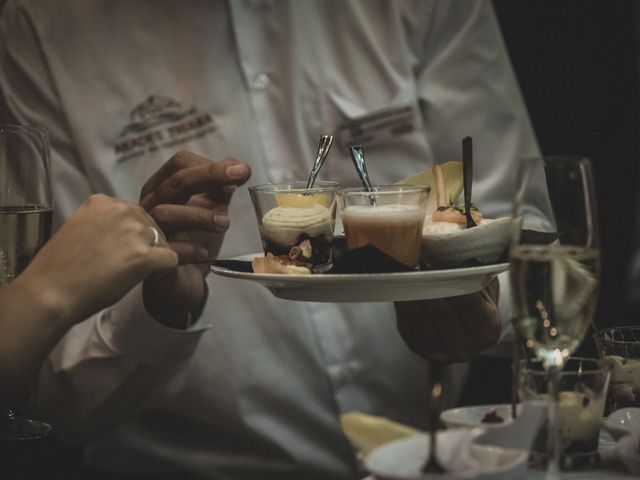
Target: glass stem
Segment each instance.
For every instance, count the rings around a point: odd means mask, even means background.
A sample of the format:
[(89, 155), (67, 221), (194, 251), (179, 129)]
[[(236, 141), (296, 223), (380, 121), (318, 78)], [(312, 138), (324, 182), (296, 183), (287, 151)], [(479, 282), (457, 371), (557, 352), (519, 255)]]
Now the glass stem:
[(512, 356), (512, 374), (511, 397), (511, 412), (513, 420), (517, 418), (517, 407), (519, 400), (520, 372), (521, 374), (521, 363), (525, 357), (523, 341), (515, 326), (514, 320), (511, 321), (514, 323), (514, 334)]
[(548, 370), (548, 392), (549, 396), (548, 413), (548, 436), (547, 441), (548, 455), (547, 472), (546, 470), (545, 480), (558, 480), (561, 478), (560, 471), (560, 457), (559, 412), (559, 386), (561, 372), (560, 367), (552, 366)]

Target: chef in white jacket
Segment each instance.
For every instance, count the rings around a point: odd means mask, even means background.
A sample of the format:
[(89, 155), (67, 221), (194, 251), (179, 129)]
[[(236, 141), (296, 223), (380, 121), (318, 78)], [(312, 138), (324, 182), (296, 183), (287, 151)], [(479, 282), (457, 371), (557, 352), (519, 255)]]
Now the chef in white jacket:
[[(358, 180), (345, 148), (351, 143), (365, 144), (369, 172), (375, 183), (391, 183), (437, 162), (460, 159), (460, 140), (468, 134), (475, 139), (474, 201), (489, 217), (507, 213), (509, 185), (514, 181), (517, 158), (537, 153), (537, 146), (489, 1), (413, 1), (137, 0), (8, 0), (0, 24), (0, 89), (10, 120), (43, 126), (51, 132), (55, 217), (58, 224), (92, 193), (101, 192), (144, 204), (177, 248), (193, 248), (194, 211), (203, 213), (201, 229), (218, 236), (228, 228), (218, 257), (225, 258), (260, 251), (261, 245), (245, 181), (251, 184), (307, 178), (320, 133), (335, 133), (337, 141), (320, 177), (356, 185)], [(86, 463), (116, 472), (139, 473), (188, 472), (199, 478), (355, 479), (354, 453), (340, 430), (339, 413), (357, 410), (424, 427), (426, 398), (424, 359), (411, 353), (398, 334), (392, 303), (307, 303), (278, 300), (260, 285), (208, 275), (204, 283), (196, 265), (184, 265), (173, 277), (142, 283), (118, 303), (72, 329), (58, 345), (41, 370), (36, 399), (59, 432), (70, 441), (87, 443)], [(185, 186), (205, 202), (197, 204), (179, 191)], [(509, 318), (503, 310), (500, 315), (504, 332)], [(193, 223), (180, 226), (181, 212)], [(203, 173), (199, 187), (193, 172)], [(467, 312), (482, 317), (481, 308)], [(455, 338), (442, 341), (455, 348)]]

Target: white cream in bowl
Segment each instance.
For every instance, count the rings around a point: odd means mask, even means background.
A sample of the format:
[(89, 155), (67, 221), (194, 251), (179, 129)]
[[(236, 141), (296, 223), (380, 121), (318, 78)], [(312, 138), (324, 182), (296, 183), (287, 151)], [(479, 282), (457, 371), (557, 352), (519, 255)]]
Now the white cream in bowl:
[(483, 219), (476, 227), (468, 228), (461, 228), (459, 224), (446, 222), (433, 222), (430, 216), (426, 217), (423, 229), (423, 235), (421, 247), (422, 260), (431, 268), (449, 268), (461, 266), (474, 259), (483, 264), (489, 264), (497, 262), (508, 246), (510, 234), (510, 217), (503, 217), (496, 219)]

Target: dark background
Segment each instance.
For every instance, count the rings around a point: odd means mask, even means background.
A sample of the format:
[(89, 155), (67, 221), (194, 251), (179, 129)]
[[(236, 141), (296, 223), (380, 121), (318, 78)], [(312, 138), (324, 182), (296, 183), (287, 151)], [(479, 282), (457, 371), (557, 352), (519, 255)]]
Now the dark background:
[[(598, 206), (602, 264), (601, 283), (594, 324), (599, 328), (610, 326), (640, 324), (637, 313), (640, 308), (628, 299), (628, 291), (639, 286), (629, 284), (628, 277), (632, 254), (640, 245), (640, 239), (636, 236), (640, 183), (638, 163), (640, 136), (639, 29), (640, 0), (493, 0), (506, 45), (543, 154), (579, 154), (592, 158)], [(510, 402), (512, 374), (511, 361), (478, 356), (472, 363), (460, 403), (470, 405)], [(576, 354), (587, 356), (597, 355), (590, 331)]]
[(627, 299), (628, 285), (626, 281), (632, 251), (637, 241), (634, 234), (637, 220), (640, 111), (638, 73), (638, 0), (493, 0), (508, 50), (543, 153), (548, 154), (572, 153), (586, 155), (593, 160), (599, 213), (602, 254), (602, 281), (595, 323), (599, 327), (640, 323), (634, 308)]

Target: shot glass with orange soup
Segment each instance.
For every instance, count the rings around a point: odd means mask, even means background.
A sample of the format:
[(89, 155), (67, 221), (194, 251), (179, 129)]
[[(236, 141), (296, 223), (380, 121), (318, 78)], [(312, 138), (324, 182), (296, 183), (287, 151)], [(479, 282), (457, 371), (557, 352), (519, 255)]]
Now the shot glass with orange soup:
[(347, 188), (338, 190), (338, 201), (348, 249), (354, 249), (368, 245), (372, 245), (389, 256), (411, 269), (419, 268), (420, 253), (423, 224), (426, 212), (427, 200), (431, 190), (427, 187), (404, 185), (391, 185), (389, 186), (377, 186), (370, 192), (360, 188)]

